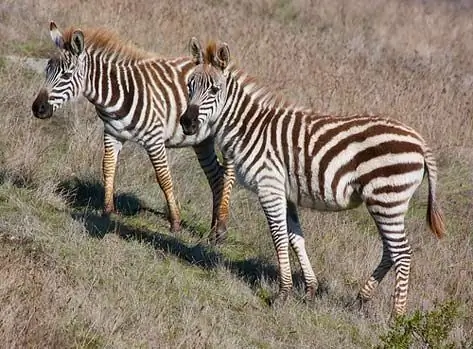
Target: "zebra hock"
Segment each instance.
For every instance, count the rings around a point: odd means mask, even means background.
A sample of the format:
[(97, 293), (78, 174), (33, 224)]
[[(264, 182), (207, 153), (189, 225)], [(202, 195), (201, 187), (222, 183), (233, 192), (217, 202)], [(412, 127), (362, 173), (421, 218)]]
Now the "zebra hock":
[(102, 165), (104, 188), (105, 186), (104, 215), (115, 211), (114, 198), (114, 181), (118, 157), (123, 145), (127, 141), (136, 142), (145, 148), (154, 168), (157, 180), (166, 198), (171, 230), (178, 231), (181, 227), (180, 210), (174, 191), (165, 148), (192, 146), (200, 164), (207, 177), (213, 196), (212, 230), (217, 233), (217, 238), (223, 238), (226, 228), (230, 193), (225, 188), (223, 170), (219, 163), (215, 152), (213, 138), (201, 132), (188, 136), (183, 133), (178, 121), (187, 104), (187, 94), (186, 79), (194, 65), (190, 57), (179, 57), (172, 59), (164, 59), (143, 51), (119, 39), (117, 35), (105, 29), (93, 29), (83, 30), (72, 27), (62, 33), (52, 21), (49, 30), (51, 38), (57, 49), (56, 54), (48, 61), (45, 71), (45, 82), (32, 105), (33, 116), (42, 119), (50, 118), (57, 109), (67, 102), (83, 95), (94, 105), (98, 116), (104, 122), (104, 153)]
[(191, 135), (200, 132), (208, 132), (214, 136), (217, 146), (222, 150), (226, 171), (237, 171), (243, 183), (257, 194), (267, 220), (276, 251), (279, 268), (280, 288), (276, 301), (284, 301), (292, 287), (292, 278), (289, 260), (289, 245), (293, 248), (302, 269), (307, 299), (313, 299), (318, 283), (307, 254), (297, 212), (297, 205), (325, 211), (338, 211), (354, 208), (364, 203), (381, 236), (383, 251), (381, 260), (357, 296), (360, 305), (371, 298), (374, 291), (389, 270), (394, 266), (395, 278), (393, 313), (397, 315), (405, 314), (411, 261), (411, 248), (406, 236), (404, 224), (409, 202), (426, 174), (429, 186), (428, 195), (427, 222), (432, 231), (439, 239), (445, 233), (444, 219), (436, 200), (437, 167), (432, 153), (421, 136), (411, 128), (397, 121), (376, 116), (362, 115), (347, 117), (324, 116), (286, 102), (263, 87), (241, 69), (229, 64), (230, 51), (227, 44), (210, 43), (204, 51), (197, 39), (193, 38), (189, 45), (196, 67), (189, 77), (189, 105), (180, 120), (185, 134)]

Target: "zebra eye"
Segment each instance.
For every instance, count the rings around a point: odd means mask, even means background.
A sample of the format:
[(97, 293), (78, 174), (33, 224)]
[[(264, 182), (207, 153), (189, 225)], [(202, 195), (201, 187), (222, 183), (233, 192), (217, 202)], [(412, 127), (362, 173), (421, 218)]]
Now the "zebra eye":
[(220, 86), (216, 85), (213, 85), (210, 89), (210, 94), (212, 95), (216, 95), (220, 90)]
[(68, 79), (70, 79), (72, 75), (73, 74), (69, 72), (65, 72), (64, 74), (63, 72), (63, 78)]

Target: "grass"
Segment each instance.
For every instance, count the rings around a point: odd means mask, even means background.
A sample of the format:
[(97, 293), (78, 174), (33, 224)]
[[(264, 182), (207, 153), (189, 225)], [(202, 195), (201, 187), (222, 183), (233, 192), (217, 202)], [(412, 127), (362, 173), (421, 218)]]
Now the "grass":
[[(0, 337), (5, 348), (362, 348), (380, 347), (392, 330), (389, 323), (393, 278), (391, 271), (362, 313), (348, 306), (380, 258), (382, 245), (364, 208), (341, 213), (324, 213), (300, 210), (308, 252), (321, 284), (316, 302), (309, 305), (302, 303), (303, 289), (299, 268), (294, 266), (295, 290), (284, 309), (267, 306), (278, 286), (275, 254), (263, 214), (253, 195), (237, 185), (233, 193), (228, 240), (219, 248), (211, 248), (206, 242), (211, 215), (211, 193), (191, 149), (168, 150), (176, 193), (182, 208), (184, 231), (175, 235), (169, 234), (164, 200), (145, 152), (138, 145), (126, 144), (120, 156), (117, 178), (117, 204), (122, 214), (101, 217), (103, 187), (101, 183), (102, 127), (91, 105), (82, 99), (63, 108), (49, 121), (33, 119), (30, 108), (44, 78), (15, 62), (0, 58), (0, 98), (3, 126), (0, 131)], [(233, 60), (290, 99), (326, 113), (349, 114), (367, 112), (395, 117), (420, 131), (434, 150), (439, 164), (439, 198), (447, 218), (448, 236), (439, 242), (425, 228), (426, 184), (414, 197), (406, 224), (414, 252), (408, 314), (413, 319), (427, 319), (451, 300), (461, 309), (452, 319), (445, 341), (457, 347), (470, 345), (473, 334), (472, 290), (473, 271), (473, 165), (472, 72), (471, 6), (461, 1), (301, 1), (178, 1), (171, 2), (127, 1), (114, 4), (108, 0), (60, 2), (45, 0), (6, 1), (0, 5), (0, 48), (3, 55), (20, 54), (43, 57), (51, 47), (47, 22), (54, 19), (61, 29), (75, 23), (82, 26), (106, 25), (144, 48), (163, 56), (184, 55), (189, 37), (222, 39), (229, 43)]]

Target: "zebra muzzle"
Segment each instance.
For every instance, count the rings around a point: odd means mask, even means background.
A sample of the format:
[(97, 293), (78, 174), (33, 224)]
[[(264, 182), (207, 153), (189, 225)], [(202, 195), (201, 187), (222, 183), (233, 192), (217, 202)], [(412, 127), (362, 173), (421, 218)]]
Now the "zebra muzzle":
[(199, 106), (195, 105), (189, 105), (188, 107), (180, 119), (180, 123), (183, 129), (184, 134), (189, 135), (193, 135), (197, 133), (199, 123), (198, 119), (199, 113)]
[(44, 89), (42, 89), (39, 93), (32, 105), (32, 110), (33, 114), (36, 118), (45, 119), (51, 117), (53, 114), (53, 107), (49, 104), (48, 99), (49, 99), (48, 92)]

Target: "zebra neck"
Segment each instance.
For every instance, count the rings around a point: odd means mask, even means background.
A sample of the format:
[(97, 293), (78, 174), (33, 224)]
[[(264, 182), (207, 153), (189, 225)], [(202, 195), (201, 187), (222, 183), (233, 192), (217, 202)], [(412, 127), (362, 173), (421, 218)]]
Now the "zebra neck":
[(135, 78), (131, 71), (135, 65), (133, 61), (128, 61), (119, 59), (114, 55), (109, 53), (93, 52), (88, 54), (87, 59), (85, 72), (86, 80), (84, 91), (84, 96), (93, 104), (98, 108), (109, 113), (114, 113), (114, 106), (118, 109), (122, 103), (123, 94), (130, 90), (130, 86), (135, 83)]
[(270, 106), (266, 97), (266, 90), (260, 88), (253, 83), (248, 81), (248, 77), (240, 70), (231, 71), (227, 79), (227, 96), (222, 111), (211, 125), (211, 133), (215, 135), (216, 142), (231, 159), (233, 151), (242, 141), (248, 129), (254, 121), (264, 117), (264, 108)]

